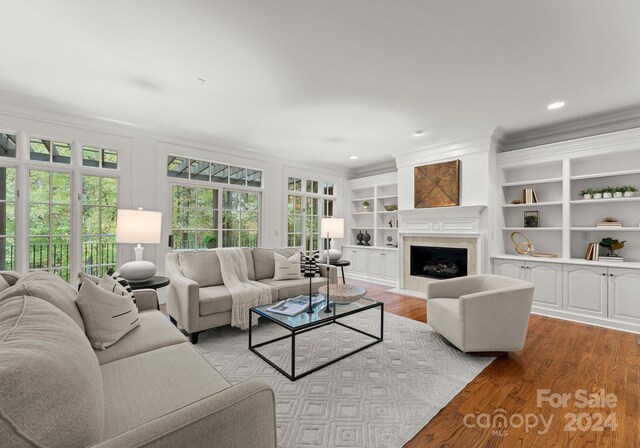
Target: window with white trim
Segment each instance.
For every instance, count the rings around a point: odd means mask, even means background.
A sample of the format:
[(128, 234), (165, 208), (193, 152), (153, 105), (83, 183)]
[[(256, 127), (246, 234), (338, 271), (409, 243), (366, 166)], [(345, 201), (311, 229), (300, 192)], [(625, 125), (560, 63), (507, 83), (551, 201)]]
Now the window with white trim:
[(118, 197), (118, 179), (110, 177), (86, 175), (82, 177), (82, 247), (81, 254), (82, 270), (92, 275), (101, 276), (110, 269), (117, 269), (117, 248), (115, 239)]
[(303, 247), (308, 254), (318, 251), (320, 247), (325, 247), (326, 243), (320, 234), (320, 217), (334, 217), (334, 183), (294, 177), (288, 177), (287, 184), (287, 245), (293, 247)]

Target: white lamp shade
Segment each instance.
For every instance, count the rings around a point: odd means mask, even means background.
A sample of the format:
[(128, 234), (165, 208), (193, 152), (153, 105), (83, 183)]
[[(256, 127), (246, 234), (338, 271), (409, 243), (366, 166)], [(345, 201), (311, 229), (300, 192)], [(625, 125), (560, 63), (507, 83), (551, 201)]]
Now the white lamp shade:
[(161, 241), (161, 232), (162, 212), (128, 209), (118, 209), (117, 214), (116, 243), (135, 244), (159, 244)]
[(340, 218), (321, 218), (321, 237), (324, 238), (337, 239), (344, 238), (344, 219)]

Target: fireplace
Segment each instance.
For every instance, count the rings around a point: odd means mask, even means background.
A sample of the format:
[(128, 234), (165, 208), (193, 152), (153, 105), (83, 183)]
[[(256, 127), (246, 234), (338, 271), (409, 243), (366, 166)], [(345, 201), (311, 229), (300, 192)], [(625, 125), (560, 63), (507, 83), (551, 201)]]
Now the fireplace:
[(462, 248), (442, 247), (418, 246), (410, 245), (410, 275), (413, 276), (441, 279), (460, 277), (467, 275), (467, 248)]

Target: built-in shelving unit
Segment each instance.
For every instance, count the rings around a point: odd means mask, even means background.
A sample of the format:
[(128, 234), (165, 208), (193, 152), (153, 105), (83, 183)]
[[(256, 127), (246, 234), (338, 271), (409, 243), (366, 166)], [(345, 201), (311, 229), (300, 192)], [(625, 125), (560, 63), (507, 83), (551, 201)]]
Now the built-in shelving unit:
[[(582, 259), (590, 242), (598, 242), (608, 236), (626, 241), (625, 248), (620, 251), (626, 262), (640, 262), (640, 192), (631, 197), (584, 199), (578, 193), (587, 188), (600, 189), (611, 187), (634, 186), (640, 189), (640, 151), (623, 149), (618, 153), (609, 149), (605, 151), (592, 150), (583, 154), (573, 148), (565, 155), (547, 153), (538, 157), (533, 154), (529, 157), (511, 162), (500, 162), (503, 158), (508, 160), (509, 156), (499, 157), (499, 205), (497, 221), (502, 237), (498, 246), (498, 255), (516, 254), (511, 239), (511, 233), (516, 231), (524, 233), (530, 238), (536, 252), (556, 253), (562, 260)], [(534, 188), (539, 203), (513, 205), (512, 200), (522, 200), (524, 188)], [(524, 216), (526, 212), (538, 213), (539, 227), (525, 227)], [(623, 227), (596, 227), (606, 218), (612, 218), (623, 223)]]
[[(381, 175), (362, 179), (357, 179), (350, 181), (351, 197), (351, 221), (344, 245), (357, 245), (357, 232), (366, 232), (371, 236), (368, 247), (378, 247), (388, 249), (394, 249), (398, 241), (397, 224), (392, 226), (397, 219), (398, 214), (397, 210), (388, 210), (384, 207), (395, 206), (397, 209), (398, 199), (398, 185), (396, 176)], [(392, 246), (388, 244), (390, 237)], [(364, 202), (368, 202), (368, 207), (365, 206)]]
[[(535, 285), (532, 309), (534, 313), (627, 331), (640, 333), (640, 303), (637, 292), (640, 288), (640, 192), (631, 197), (585, 199), (579, 194), (586, 189), (600, 190), (625, 186), (640, 188), (640, 130), (628, 130), (623, 132), (497, 154), (498, 174), (496, 220), (497, 240), (492, 259), (492, 273), (527, 280)], [(598, 243), (607, 236), (625, 242), (625, 247), (617, 252), (625, 261), (584, 260), (589, 243)], [(518, 255), (511, 240), (512, 233), (518, 231), (528, 236), (536, 253), (557, 254), (555, 258)], [(522, 200), (523, 188), (533, 188), (540, 203), (533, 204), (511, 204), (514, 199)], [(525, 212), (537, 212), (540, 227), (524, 227)], [(606, 219), (622, 222), (622, 227), (597, 227)], [(600, 255), (608, 255), (605, 248), (600, 246)]]

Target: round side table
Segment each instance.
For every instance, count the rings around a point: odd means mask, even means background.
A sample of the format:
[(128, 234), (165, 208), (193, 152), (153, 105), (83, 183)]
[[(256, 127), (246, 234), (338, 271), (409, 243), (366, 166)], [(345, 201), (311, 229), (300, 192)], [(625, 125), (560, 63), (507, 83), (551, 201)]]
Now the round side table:
[(346, 266), (350, 266), (350, 261), (346, 260), (338, 260), (336, 261), (330, 261), (330, 265), (335, 266), (340, 268), (343, 280), (343, 284), (346, 284), (346, 281), (344, 273), (344, 267)]
[(132, 290), (147, 289), (158, 289), (166, 286), (170, 284), (170, 278), (163, 276), (155, 276), (149, 279), (141, 281), (129, 281), (129, 284)]

